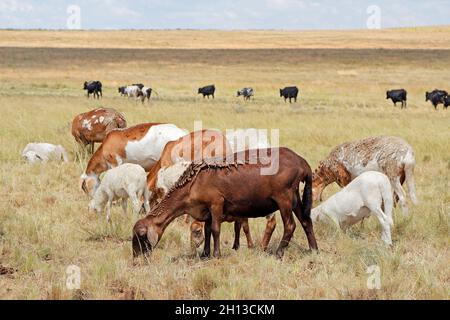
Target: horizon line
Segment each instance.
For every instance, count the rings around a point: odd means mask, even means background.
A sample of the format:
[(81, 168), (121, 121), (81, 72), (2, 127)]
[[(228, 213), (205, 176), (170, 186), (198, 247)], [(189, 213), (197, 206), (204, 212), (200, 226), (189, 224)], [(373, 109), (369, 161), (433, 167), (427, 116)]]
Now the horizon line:
[(204, 28), (82, 28), (78, 29), (58, 28), (16, 28), (12, 27), (0, 28), (0, 31), (70, 31), (77, 32), (97, 31), (101, 32), (122, 31), (220, 31), (227, 32), (250, 31), (280, 31), (285, 32), (316, 31), (383, 31), (390, 30), (413, 29), (440, 28), (446, 28), (450, 27), (449, 23), (444, 25), (432, 25), (412, 26), (390, 27), (374, 29), (362, 28), (347, 28), (325, 29), (310, 28), (298, 29), (269, 28), (265, 29), (261, 28), (235, 29), (228, 28), (224, 29)]

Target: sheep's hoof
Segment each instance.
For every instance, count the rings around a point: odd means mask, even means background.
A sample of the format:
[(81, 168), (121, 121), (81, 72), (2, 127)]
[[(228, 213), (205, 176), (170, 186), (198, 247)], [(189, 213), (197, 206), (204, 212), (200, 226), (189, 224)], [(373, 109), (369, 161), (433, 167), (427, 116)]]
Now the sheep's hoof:
[(200, 255), (200, 257), (202, 260), (206, 260), (210, 258), (210, 253), (206, 253), (204, 250)]

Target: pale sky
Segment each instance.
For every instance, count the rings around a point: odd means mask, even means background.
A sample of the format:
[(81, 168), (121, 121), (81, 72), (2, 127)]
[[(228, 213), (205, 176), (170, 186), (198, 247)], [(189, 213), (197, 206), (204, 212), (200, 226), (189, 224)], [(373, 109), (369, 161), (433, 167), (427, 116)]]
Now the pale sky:
[(80, 7), (80, 21), (82, 29), (259, 29), (359, 29), (367, 27), (367, 21), (371, 13), (367, 13), (368, 6), (375, 5), (379, 7), (379, 20), (381, 28), (435, 25), (450, 24), (450, 0), (361, 0), (357, 1), (347, 0), (336, 1), (330, 0), (211, 0), (184, 1), (178, 0), (139, 0), (135, 1), (115, 0), (49, 0), (45, 1), (31, 0), (0, 0), (0, 28), (39, 29), (66, 29), (69, 16), (67, 9), (71, 4)]

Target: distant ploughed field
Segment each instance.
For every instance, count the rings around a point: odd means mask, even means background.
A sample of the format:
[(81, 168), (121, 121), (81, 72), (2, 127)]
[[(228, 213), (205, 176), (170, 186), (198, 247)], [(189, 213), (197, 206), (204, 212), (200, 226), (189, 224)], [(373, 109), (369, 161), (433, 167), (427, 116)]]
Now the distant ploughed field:
[[(224, 32), (214, 31), (0, 31), (0, 108), (3, 114), (0, 135), (0, 271), (0, 298), (59, 299), (77, 298), (150, 299), (265, 299), (347, 298), (360, 299), (450, 298), (449, 244), (450, 200), (450, 112), (439, 105), (437, 112), (425, 98), (425, 92), (436, 88), (450, 91), (450, 27), (436, 27), (377, 31), (323, 31), (297, 32), (263, 31)], [(373, 217), (343, 233), (329, 225), (317, 224), (315, 228), (320, 254), (308, 254), (305, 235), (299, 224), (282, 262), (273, 255), (283, 232), (281, 217), (267, 253), (258, 248), (248, 249), (242, 237), (240, 251), (232, 250), (233, 226), (224, 222), (222, 229), (222, 258), (203, 261), (191, 254), (188, 225), (179, 220), (170, 225), (148, 262), (133, 263), (131, 257), (131, 231), (137, 216), (123, 216), (120, 207), (113, 207), (112, 226), (106, 225), (105, 218), (87, 213), (88, 198), (79, 190), (78, 180), (89, 158), (77, 145), (70, 133), (70, 123), (75, 115), (100, 106), (112, 107), (124, 112), (129, 125), (145, 122), (168, 122), (192, 131), (195, 121), (201, 120), (204, 128), (227, 129), (253, 127), (280, 130), (280, 144), (289, 147), (307, 159), (313, 169), (337, 144), (374, 135), (398, 135), (413, 145), (416, 155), (416, 188), (420, 203), (417, 207), (408, 202), (411, 216), (404, 216), (398, 207), (394, 209), (393, 248), (381, 245), (379, 224)], [(31, 166), (23, 161), (20, 154), (26, 143), (34, 141), (61, 144), (69, 151), (70, 162)], [(145, 104), (119, 96), (116, 87), (138, 82), (150, 85), (157, 93)], [(401, 110), (386, 99), (386, 90), (404, 88), (408, 91), (408, 109)], [(86, 80), (102, 80), (104, 92), (101, 100), (86, 99), (82, 86)], [(78, 291), (65, 288), (66, 267), (77, 264), (81, 271), (81, 286)], [(381, 289), (367, 289), (367, 267), (377, 265), (381, 271)], [(298, 103), (284, 103), (278, 89), (295, 84), (300, 90)], [(252, 234), (257, 243), (261, 241), (266, 221), (262, 218), (249, 221)], [(215, 83), (217, 98), (208, 100), (196, 94), (198, 87)], [(246, 102), (236, 97), (236, 90), (246, 86), (255, 88), (255, 100)], [(335, 185), (325, 189), (324, 199), (340, 189)]]

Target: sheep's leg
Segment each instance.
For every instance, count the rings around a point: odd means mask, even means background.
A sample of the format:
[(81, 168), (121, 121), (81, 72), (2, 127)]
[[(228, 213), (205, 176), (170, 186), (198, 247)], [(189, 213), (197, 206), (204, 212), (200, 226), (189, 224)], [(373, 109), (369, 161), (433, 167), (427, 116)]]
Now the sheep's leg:
[(240, 245), (240, 237), (241, 223), (240, 219), (238, 219), (234, 222), (234, 226), (235, 238), (234, 243), (232, 249), (237, 250), (239, 249)]
[(112, 200), (113, 199), (109, 198), (107, 204), (107, 209), (106, 207), (107, 213), (107, 214), (106, 218), (108, 223), (112, 222), (111, 221), (111, 212), (112, 204)]
[(124, 214), (125, 216), (127, 213), (127, 205), (128, 199), (124, 198), (123, 198), (121, 203)]
[(133, 214), (138, 214), (141, 208), (141, 204), (137, 196), (137, 193), (135, 192), (133, 192), (129, 194), (129, 196), (132, 202), (133, 206)]
[(401, 204), (402, 210), (405, 215), (408, 214), (408, 209), (406, 204), (405, 193), (405, 192), (400, 182), (400, 178), (398, 177), (397, 176), (394, 182), (394, 186), (393, 186), (395, 194), (398, 196), (399, 202)]
[(211, 206), (211, 211), (212, 219), (211, 228), (214, 241), (214, 247), (213, 256), (218, 259), (221, 255), (220, 250), (220, 237), (221, 221), (222, 223), (221, 218), (223, 214), (223, 202), (221, 202)]
[(246, 235), (247, 243), (248, 248), (250, 248), (254, 247), (254, 243), (252, 239), (249, 226), (248, 219), (242, 219), (242, 220), (241, 224), (245, 234)]
[(386, 214), (382, 211), (380, 207), (375, 208), (371, 208), (369, 207), (372, 213), (376, 216), (380, 223), (382, 228), (382, 232), (381, 237), (382, 241), (386, 243), (388, 245), (392, 245), (390, 225)]
[(296, 205), (293, 210), (296, 216), (300, 222), (307, 237), (308, 242), (310, 250), (318, 250), (318, 248), (313, 229), (313, 226), (312, 221), (310, 216), (306, 217), (302, 216), (302, 213), (301, 206), (306, 204), (302, 204), (298, 190), (296, 196), (297, 198)]
[(292, 200), (287, 197), (283, 197), (279, 199), (275, 199), (279, 208), (282, 218), (284, 226), (284, 231), (282, 239), (276, 251), (276, 255), (280, 260), (283, 256), (285, 248), (287, 247), (294, 232), (296, 227), (296, 224), (293, 217), (292, 210), (293, 210), (292, 205)]
[(274, 214), (273, 214), (266, 216), (267, 221), (263, 239), (261, 245), (264, 251), (268, 249), (267, 248), (271, 238), (276, 226), (276, 218)]
[(284, 226), (284, 231), (282, 239), (276, 251), (276, 254), (279, 259), (283, 258), (284, 252), (290, 241), (295, 230), (296, 226), (295, 222), (293, 218), (292, 209), (286, 206), (287, 207), (280, 208), (280, 210)]
[(414, 164), (409, 164), (405, 165), (405, 178), (411, 200), (415, 206), (418, 204), (418, 200), (416, 196), (415, 186), (414, 173)]
[(210, 257), (210, 253), (211, 233), (212, 233), (211, 226), (211, 218), (209, 218), (204, 224), (204, 232), (205, 236), (204, 245), (204, 249), (201, 255), (201, 258), (206, 258)]

